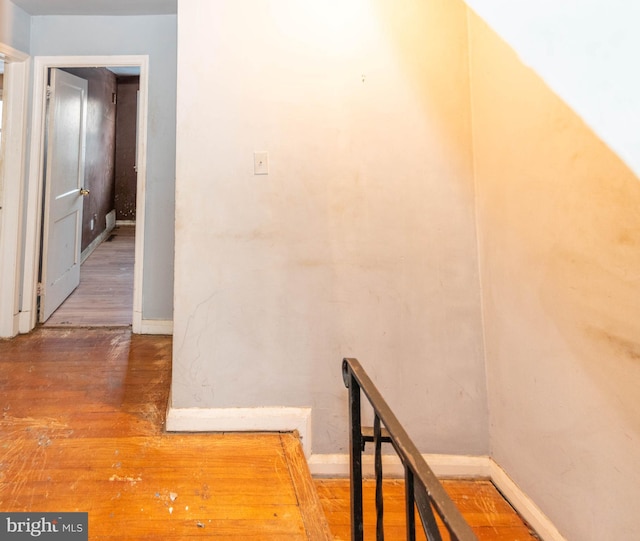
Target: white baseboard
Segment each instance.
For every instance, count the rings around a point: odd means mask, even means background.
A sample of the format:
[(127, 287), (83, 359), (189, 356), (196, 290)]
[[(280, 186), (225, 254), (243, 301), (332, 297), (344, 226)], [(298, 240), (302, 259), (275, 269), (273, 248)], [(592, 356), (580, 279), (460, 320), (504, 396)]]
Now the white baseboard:
[(490, 478), (494, 484), (508, 501), (529, 524), (544, 541), (566, 541), (551, 521), (540, 509), (518, 486), (498, 464), (491, 458), (490, 465), (491, 473)]
[(169, 407), (166, 419), (166, 431), (187, 432), (289, 432), (298, 431), (305, 454), (308, 458), (311, 451), (311, 408), (281, 407), (237, 408), (177, 408)]
[[(491, 459), (486, 456), (471, 456), (455, 455), (425, 454), (423, 456), (437, 477), (446, 478), (489, 478), (491, 470), (490, 465)], [(308, 459), (310, 471), (314, 477), (329, 477), (340, 478), (349, 476), (349, 454), (313, 454)], [(383, 471), (385, 477), (404, 477), (404, 468), (398, 456), (394, 455), (382, 455)], [(366, 454), (362, 456), (363, 468), (363, 477), (374, 477), (374, 456)]]
[(106, 214), (106, 225), (107, 229), (112, 229), (115, 227), (116, 223), (116, 213), (115, 209)]
[(115, 225), (118, 226), (134, 226), (136, 225), (136, 221), (134, 220), (116, 220)]
[[(540, 509), (513, 481), (493, 459), (487, 456), (471, 456), (427, 454), (422, 455), (437, 477), (442, 478), (489, 478), (510, 503), (544, 541), (566, 541), (546, 515)], [(308, 459), (309, 467), (313, 476), (320, 477), (340, 478), (349, 476), (349, 454), (312, 454)], [(404, 469), (397, 455), (383, 455), (383, 473), (386, 478), (404, 477)], [(374, 455), (363, 455), (363, 477), (374, 477)]]
[(7, 317), (6, 321), (0, 324), (0, 339), (6, 339), (15, 337), (19, 333), (20, 329), (20, 313), (14, 315), (11, 317)]
[[(349, 454), (313, 454), (311, 436), (311, 408), (277, 407), (251, 408), (168, 408), (166, 420), (166, 431), (205, 432), (284, 432), (297, 431), (300, 435), (311, 473), (314, 477), (327, 477), (340, 478), (349, 476)], [(424, 454), (425, 459), (438, 478), (481, 478), (490, 479), (512, 505), (544, 541), (566, 541), (546, 515), (540, 509), (516, 484), (490, 456), (480, 456)], [(383, 470), (385, 477), (404, 477), (404, 469), (397, 455), (383, 455)], [(363, 458), (363, 476), (374, 477), (373, 455), (365, 454)]]
[(162, 335), (173, 335), (173, 320), (148, 320), (142, 319), (140, 323), (140, 327), (133, 330), (137, 334)]
[(18, 330), (20, 334), (25, 334), (30, 332), (35, 327), (36, 323), (34, 313), (30, 311), (27, 310), (19, 312), (18, 317)]
[(84, 263), (85, 261), (93, 252), (111, 233), (115, 226), (115, 222), (110, 228), (108, 224), (105, 230), (101, 233), (82, 251), (81, 256), (81, 263)]

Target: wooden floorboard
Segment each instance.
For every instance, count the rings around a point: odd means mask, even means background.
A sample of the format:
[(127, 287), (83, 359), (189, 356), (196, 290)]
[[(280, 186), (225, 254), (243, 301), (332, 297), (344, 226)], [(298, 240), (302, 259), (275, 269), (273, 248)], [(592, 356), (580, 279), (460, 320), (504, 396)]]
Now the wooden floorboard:
[(39, 329), (32, 334), (0, 342), (0, 511), (88, 511), (91, 540), (176, 540), (203, 537), (226, 540), (267, 539), (322, 539), (307, 533), (303, 516), (304, 502), (291, 476), (299, 469), (287, 461), (300, 454), (298, 438), (277, 434), (166, 434), (163, 424), (169, 389), (171, 348), (171, 337), (131, 335), (129, 329)]
[(133, 283), (135, 252), (135, 226), (129, 225), (115, 226), (109, 237), (99, 245), (81, 266), (79, 285), (74, 291), (43, 325), (49, 327), (63, 327), (128, 326), (132, 324), (133, 304)]
[[(504, 499), (491, 482), (486, 480), (442, 480), (443, 486), (463, 515), (480, 541), (532, 541), (538, 539), (535, 534)], [(346, 541), (350, 539), (350, 508), (349, 481), (342, 479), (316, 479), (315, 484), (335, 541)], [(384, 521), (385, 539), (391, 540), (405, 539), (406, 528), (404, 498), (404, 483), (400, 480), (390, 479), (384, 481), (383, 487), (384, 499)], [(376, 539), (375, 480), (365, 480), (363, 490), (364, 522), (364, 539)], [(422, 529), (418, 528), (416, 539), (422, 541), (426, 539)], [(442, 527), (444, 540), (449, 539)]]
[[(266, 539), (307, 540), (350, 539), (349, 486), (346, 480), (311, 480), (298, 438), (287, 434), (170, 434), (164, 430), (165, 409), (168, 401), (171, 367), (171, 337), (134, 335), (126, 328), (39, 328), (31, 334), (0, 342), (0, 511), (88, 511), (91, 540), (177, 540), (204, 537), (225, 540)], [(445, 488), (482, 541), (535, 539), (528, 529), (489, 482), (445, 482)], [(403, 486), (398, 480), (385, 481), (385, 523), (388, 540), (404, 539)], [(365, 483), (365, 539), (375, 539), (373, 483)]]
[(289, 434), (282, 436), (283, 447), (297, 499), (300, 505), (302, 518), (307, 532), (315, 541), (331, 541), (333, 537), (310, 473), (308, 465), (297, 436)]

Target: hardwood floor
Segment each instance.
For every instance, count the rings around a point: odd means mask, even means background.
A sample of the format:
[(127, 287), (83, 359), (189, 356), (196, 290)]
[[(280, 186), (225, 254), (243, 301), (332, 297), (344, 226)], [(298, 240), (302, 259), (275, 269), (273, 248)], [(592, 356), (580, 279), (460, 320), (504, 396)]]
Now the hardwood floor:
[(133, 335), (126, 329), (39, 329), (31, 334), (0, 343), (0, 511), (88, 511), (90, 540), (172, 540), (208, 537), (224, 540), (270, 539), (329, 540), (329, 532), (309, 476), (298, 439), (290, 434), (172, 434), (164, 432), (163, 423), (169, 388), (171, 341), (169, 337)]
[(80, 284), (76, 289), (42, 326), (48, 327), (66, 327), (127, 326), (132, 324), (133, 300), (133, 278), (135, 255), (135, 226), (122, 225), (115, 228), (108, 239), (101, 243), (82, 265), (80, 275)]
[[(164, 431), (164, 416), (169, 394), (171, 366), (171, 337), (134, 335), (127, 328), (41, 328), (0, 344), (0, 511), (88, 512), (90, 540), (185, 540), (201, 536), (230, 541), (252, 539), (349, 540), (349, 492), (347, 480), (311, 480), (298, 439), (290, 434), (171, 434)], [(445, 482), (445, 486), (481, 541), (535, 539), (516, 514), (488, 482)], [(385, 522), (388, 540), (404, 539), (403, 487), (399, 481), (389, 480), (385, 486)], [(366, 539), (374, 539), (373, 483), (367, 482), (365, 489), (366, 514), (365, 527)]]
[[(478, 480), (442, 480), (444, 487), (480, 541), (533, 541), (538, 539), (497, 490), (490, 481)], [(334, 480), (316, 479), (315, 484), (335, 541), (346, 541), (350, 539), (349, 480)], [(389, 479), (383, 483), (385, 539), (392, 540), (405, 539), (404, 481)], [(375, 481), (365, 480), (363, 491), (364, 517), (364, 539), (375, 539), (376, 531), (375, 516)], [(418, 525), (416, 539), (424, 541), (426, 536)], [(443, 529), (443, 539), (449, 539)]]

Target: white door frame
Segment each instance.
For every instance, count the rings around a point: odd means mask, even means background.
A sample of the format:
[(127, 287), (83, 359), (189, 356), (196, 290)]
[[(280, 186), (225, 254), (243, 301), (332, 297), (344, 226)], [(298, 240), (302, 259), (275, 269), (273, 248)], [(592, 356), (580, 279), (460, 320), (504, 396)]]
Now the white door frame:
[(25, 165), (28, 85), (30, 61), (28, 55), (9, 46), (0, 43), (0, 53), (6, 62), (3, 95), (4, 106), (3, 111), (3, 157), (0, 171), (0, 238), (0, 338), (6, 338), (14, 336), (18, 333), (19, 325), (22, 242), (22, 224), (25, 187)]
[(138, 110), (137, 187), (133, 311), (132, 328), (134, 333), (142, 333), (142, 305), (146, 175), (148, 99), (148, 73), (149, 59), (148, 55), (120, 55), (116, 56), (34, 56), (33, 107), (29, 165), (28, 194), (26, 219), (24, 280), (22, 288), (22, 311), (20, 315), (19, 328), (20, 332), (28, 332), (35, 327), (37, 320), (37, 289), (41, 234), (44, 166), (43, 157), (46, 106), (45, 105), (48, 68), (90, 68), (116, 66), (132, 66), (140, 68), (140, 98)]

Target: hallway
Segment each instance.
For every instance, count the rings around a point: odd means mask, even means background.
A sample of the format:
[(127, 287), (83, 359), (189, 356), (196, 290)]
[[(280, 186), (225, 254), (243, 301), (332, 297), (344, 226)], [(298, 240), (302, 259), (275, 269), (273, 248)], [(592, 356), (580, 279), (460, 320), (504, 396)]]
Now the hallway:
[(115, 226), (108, 238), (97, 247), (81, 266), (80, 283), (76, 289), (42, 326), (48, 327), (71, 327), (130, 326), (132, 322), (133, 302), (133, 279), (135, 256), (135, 226), (129, 225)]

